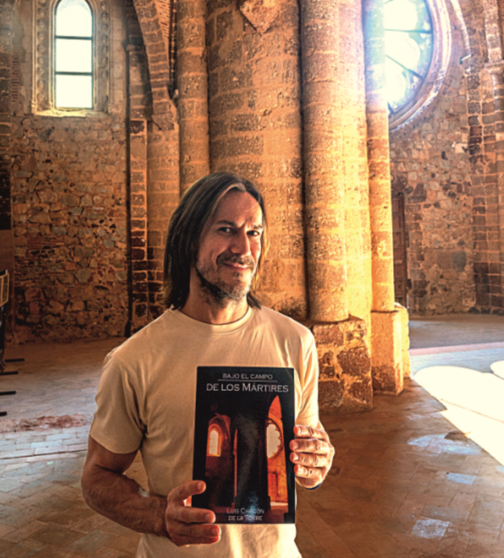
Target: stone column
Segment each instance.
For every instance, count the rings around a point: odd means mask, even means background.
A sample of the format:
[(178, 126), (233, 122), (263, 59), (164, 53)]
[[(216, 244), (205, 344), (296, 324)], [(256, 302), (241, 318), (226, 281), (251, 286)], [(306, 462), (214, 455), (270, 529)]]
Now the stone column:
[(302, 82), (303, 88), (304, 148), (305, 208), (306, 213), (309, 319), (322, 322), (332, 322), (346, 320), (348, 316), (347, 283), (345, 236), (345, 211), (344, 188), (342, 181), (342, 165), (341, 114), (338, 70), (339, 52), (339, 5), (333, 0), (306, 0), (301, 3)]
[[(10, 277), (10, 300), (13, 301), (14, 267), (14, 240), (12, 224), (11, 177), (10, 178), (11, 158), (11, 61), (13, 15), (13, 7), (11, 2), (5, 2), (0, 5), (0, 35), (2, 39), (0, 43), (0, 270), (8, 269)], [(7, 335), (11, 334), (13, 321), (12, 302), (10, 302), (7, 309)]]
[(496, 174), (495, 180), (490, 191), (490, 184), (486, 184), (487, 188), (486, 205), (486, 226), (488, 257), (487, 271), (488, 285), (488, 306), (498, 312), (504, 312), (504, 60), (489, 63), (486, 67), (492, 77), (494, 89), (494, 104), (495, 108), (494, 117), (496, 142), (495, 147), (496, 164), (495, 168)]
[(320, 366), (319, 401), (321, 408), (336, 408), (342, 412), (370, 410), (372, 406), (372, 386), (366, 322), (370, 306), (367, 302), (352, 304), (355, 309), (360, 308), (362, 312), (351, 317), (348, 274), (352, 274), (362, 282), (362, 291), (366, 291), (366, 231), (360, 230), (356, 239), (351, 219), (362, 220), (362, 227), (366, 226), (368, 208), (367, 173), (359, 173), (361, 161), (365, 171), (365, 96), (354, 95), (363, 74), (362, 33), (360, 4), (350, 0), (304, 0), (301, 5), (302, 88), (305, 200), (309, 313), (308, 325), (315, 336)]
[(264, 260), (259, 283), (258, 296), (263, 304), (297, 319), (306, 319), (307, 305), (304, 209), (303, 204), (301, 91), (299, 49), (299, 13), (297, 0), (278, 0), (266, 8), (261, 1), (227, 2), (224, 6), (222, 0), (208, 0), (207, 37), (209, 80), (209, 113), (211, 170), (233, 172), (252, 181), (260, 190), (264, 198), (268, 217), (269, 250)]
[(206, 0), (184, 0), (177, 3), (177, 66), (179, 91), (180, 153), (180, 188), (182, 194), (197, 179), (209, 173), (209, 142), (208, 119), (208, 78), (207, 74), (205, 21), (206, 15)]
[(403, 390), (403, 324), (400, 313), (395, 310), (394, 296), (393, 249), (388, 117), (388, 113), (385, 95), (385, 41), (383, 23), (383, 0), (363, 0), (363, 19), (365, 43), (366, 79), (366, 104), (368, 135), (369, 198), (370, 212), (373, 296), (371, 321), (372, 331), (371, 343), (373, 388), (377, 391), (398, 394)]
[(130, 330), (132, 334), (149, 322), (148, 301), (149, 296), (148, 289), (147, 226), (147, 122), (144, 103), (144, 79), (141, 71), (146, 65), (145, 55), (143, 49), (135, 45), (129, 45), (127, 49), (128, 55), (129, 84), (129, 222), (131, 273), (130, 290)]
[[(504, 73), (502, 19), (502, 4), (495, 0), (483, 0), (485, 24), (485, 34), (488, 51), (488, 62), (485, 67), (493, 79), (495, 142), (495, 160), (492, 153), (485, 153), (486, 170), (484, 184), (484, 212), (476, 216), (475, 223), (479, 230), (475, 231), (480, 238), (484, 238), (485, 260), (475, 265), (475, 276), (478, 282), (477, 302), (479, 306), (488, 311), (504, 313)], [(471, 125), (471, 140), (478, 127)]]

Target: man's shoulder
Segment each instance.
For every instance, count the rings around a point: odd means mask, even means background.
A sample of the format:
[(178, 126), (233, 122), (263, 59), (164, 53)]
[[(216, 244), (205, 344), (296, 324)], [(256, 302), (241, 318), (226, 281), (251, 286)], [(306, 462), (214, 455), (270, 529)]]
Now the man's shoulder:
[(260, 310), (256, 311), (257, 319), (261, 322), (269, 324), (272, 328), (289, 336), (297, 336), (304, 340), (311, 342), (313, 339), (313, 334), (309, 329), (298, 321), (282, 313), (262, 305)]
[(140, 360), (144, 358), (146, 353), (150, 353), (165, 342), (171, 328), (177, 327), (169, 311), (167, 311), (145, 326), (120, 345), (111, 351), (107, 356), (107, 361), (113, 357), (125, 363), (131, 363), (138, 359)]

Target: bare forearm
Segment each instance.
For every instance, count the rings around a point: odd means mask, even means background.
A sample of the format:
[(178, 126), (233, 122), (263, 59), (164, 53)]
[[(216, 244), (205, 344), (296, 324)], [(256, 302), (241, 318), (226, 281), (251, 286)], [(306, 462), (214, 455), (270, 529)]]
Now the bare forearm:
[(166, 508), (166, 498), (153, 496), (143, 496), (141, 487), (137, 482), (124, 475), (95, 466), (91, 471), (85, 471), (82, 480), (83, 493), (86, 503), (94, 510), (118, 523), (135, 531), (143, 533), (151, 533), (161, 536), (168, 536), (165, 526), (164, 516)]

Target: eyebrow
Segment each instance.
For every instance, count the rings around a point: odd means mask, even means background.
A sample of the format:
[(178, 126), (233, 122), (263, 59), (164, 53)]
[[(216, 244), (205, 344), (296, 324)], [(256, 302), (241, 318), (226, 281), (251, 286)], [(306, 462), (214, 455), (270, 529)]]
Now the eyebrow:
[[(218, 220), (220, 221), (216, 222), (217, 225), (224, 224), (231, 226), (235, 228), (239, 228), (237, 224), (231, 221), (225, 220)], [(257, 224), (255, 225), (254, 225), (250, 228), (261, 230), (264, 228), (262, 224)]]

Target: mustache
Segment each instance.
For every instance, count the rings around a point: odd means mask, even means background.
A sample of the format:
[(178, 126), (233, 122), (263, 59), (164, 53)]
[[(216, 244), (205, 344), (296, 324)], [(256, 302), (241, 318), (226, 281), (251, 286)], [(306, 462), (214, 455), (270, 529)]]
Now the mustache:
[(255, 262), (253, 258), (249, 257), (242, 257), (237, 255), (227, 254), (222, 254), (217, 257), (217, 264), (219, 265), (228, 263), (241, 265), (246, 266), (253, 270), (255, 267)]

